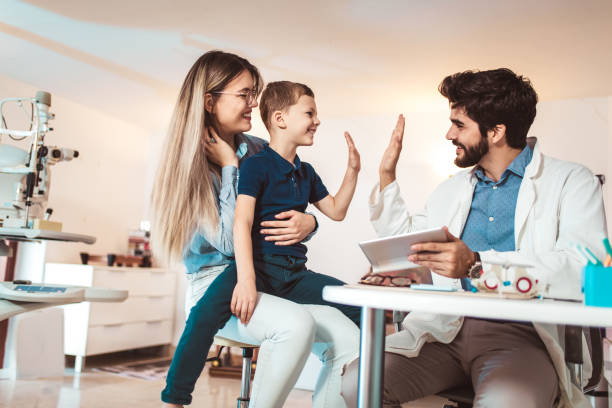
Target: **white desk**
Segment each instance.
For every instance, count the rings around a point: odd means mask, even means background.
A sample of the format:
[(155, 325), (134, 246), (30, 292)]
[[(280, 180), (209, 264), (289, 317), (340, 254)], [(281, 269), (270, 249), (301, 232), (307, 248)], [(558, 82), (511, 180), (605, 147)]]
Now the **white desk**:
[(62, 232), (25, 228), (0, 228), (0, 238), (19, 241), (42, 240), (47, 240), (69, 242), (80, 242), (88, 244), (92, 244), (96, 242), (96, 237), (81, 234)]
[(467, 292), (457, 293), (419, 291), (403, 288), (387, 288), (363, 285), (346, 285), (344, 286), (326, 286), (323, 291), (323, 297), (326, 301), (362, 307), (360, 359), (359, 376), (359, 406), (363, 408), (380, 407), (382, 399), (381, 388), (381, 380), (384, 367), (384, 310), (418, 311), (449, 315), (547, 323), (585, 326), (612, 327), (612, 308), (603, 308), (586, 306), (578, 302), (532, 299), (534, 300), (516, 300), (477, 296)]
[(27, 292), (18, 292), (12, 290), (13, 284), (10, 282), (0, 282), (0, 321), (18, 314), (49, 307), (61, 306), (67, 304), (85, 302), (123, 302), (128, 296), (128, 290), (107, 289), (103, 288), (53, 285), (35, 284), (30, 286), (40, 286), (51, 287), (55, 286), (66, 288), (66, 295), (56, 296), (52, 293), (46, 296), (43, 294), (31, 294)]

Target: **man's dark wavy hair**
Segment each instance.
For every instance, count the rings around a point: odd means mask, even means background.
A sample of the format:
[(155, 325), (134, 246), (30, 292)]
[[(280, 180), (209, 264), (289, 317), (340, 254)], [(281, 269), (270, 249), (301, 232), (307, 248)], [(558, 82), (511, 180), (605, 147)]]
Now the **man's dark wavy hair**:
[(467, 116), (478, 123), (481, 135), (486, 138), (487, 131), (492, 129), (497, 125), (502, 124), (506, 126), (506, 138), (509, 146), (515, 148), (525, 148), (528, 130), (532, 124), (536, 115), (536, 105), (538, 101), (538, 97), (528, 78), (517, 75), (509, 69), (505, 68), (485, 71), (467, 71), (453, 74), (444, 78), (439, 87), (439, 92), (448, 99), (452, 107), (463, 107), (466, 111)]

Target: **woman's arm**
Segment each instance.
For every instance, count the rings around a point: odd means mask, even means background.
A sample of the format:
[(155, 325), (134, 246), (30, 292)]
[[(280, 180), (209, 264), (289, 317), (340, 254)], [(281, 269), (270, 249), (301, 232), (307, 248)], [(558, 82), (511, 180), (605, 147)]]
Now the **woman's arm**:
[(275, 215), (276, 221), (263, 221), (259, 224), (266, 229), (259, 230), (262, 235), (267, 235), (265, 238), (266, 241), (276, 241), (275, 245), (285, 246), (308, 241), (316, 232), (318, 225), (316, 218), (313, 214), (300, 212), (295, 210), (290, 210)]
[(256, 198), (245, 194), (239, 194), (236, 203), (234, 222), (234, 244), (237, 269), (237, 283), (233, 293), (231, 304), (231, 310), (244, 324), (248, 323), (252, 315), (256, 305), (257, 293), (255, 282), (255, 272), (253, 262), (253, 257), (251, 233), (253, 221)]
[(347, 170), (340, 188), (335, 196), (329, 195), (314, 204), (320, 211), (330, 218), (336, 221), (340, 221), (344, 219), (351, 201), (354, 194), (360, 169), (360, 156), (349, 133), (345, 131), (345, 138), (347, 143), (349, 155)]
[[(205, 147), (208, 160), (222, 167), (221, 172), (221, 182), (220, 187), (217, 182), (213, 183), (219, 198), (219, 223), (214, 234), (204, 234), (205, 238), (213, 247), (226, 256), (233, 256), (234, 252), (233, 239), (233, 234), (234, 212), (236, 202), (238, 178), (238, 158), (230, 145), (221, 138), (217, 136), (214, 130), (207, 128), (207, 143)], [(211, 173), (210, 176), (215, 180), (216, 176)], [(191, 248), (197, 252), (200, 248)]]

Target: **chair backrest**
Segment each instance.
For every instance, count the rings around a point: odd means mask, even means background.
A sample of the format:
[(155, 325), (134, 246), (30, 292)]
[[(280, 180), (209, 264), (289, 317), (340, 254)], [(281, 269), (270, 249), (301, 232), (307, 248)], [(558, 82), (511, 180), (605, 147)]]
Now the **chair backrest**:
[(592, 375), (587, 384), (584, 388), (584, 392), (595, 390), (601, 380), (604, 362), (603, 353), (603, 329), (595, 327), (591, 327), (589, 328), (585, 328), (585, 336), (586, 336), (593, 367)]

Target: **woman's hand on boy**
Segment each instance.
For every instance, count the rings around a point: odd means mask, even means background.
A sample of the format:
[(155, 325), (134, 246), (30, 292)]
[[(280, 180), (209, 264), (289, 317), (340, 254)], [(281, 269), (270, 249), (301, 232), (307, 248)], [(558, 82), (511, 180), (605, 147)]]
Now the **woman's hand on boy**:
[(217, 135), (214, 129), (209, 127), (205, 129), (205, 135), (204, 135), (206, 142), (205, 148), (208, 159), (221, 167), (230, 166), (238, 167), (238, 159), (235, 152), (227, 142)]
[(344, 135), (347, 143), (348, 149), (348, 168), (354, 170), (355, 172), (359, 172), (361, 167), (360, 158), (360, 154), (356, 148), (353, 140), (349, 133), (350, 132), (345, 132)]
[(260, 230), (260, 234), (267, 235), (264, 240), (269, 241), (275, 241), (275, 245), (283, 246), (292, 245), (302, 241), (311, 233), (316, 229), (316, 221), (313, 215), (304, 213), (294, 210), (290, 210), (275, 215), (276, 221), (263, 221), (260, 225), (265, 228)]
[(243, 324), (247, 324), (250, 320), (255, 308), (257, 300), (257, 293), (255, 281), (251, 279), (247, 279), (245, 280), (239, 280), (234, 289), (231, 302), (231, 311)]

